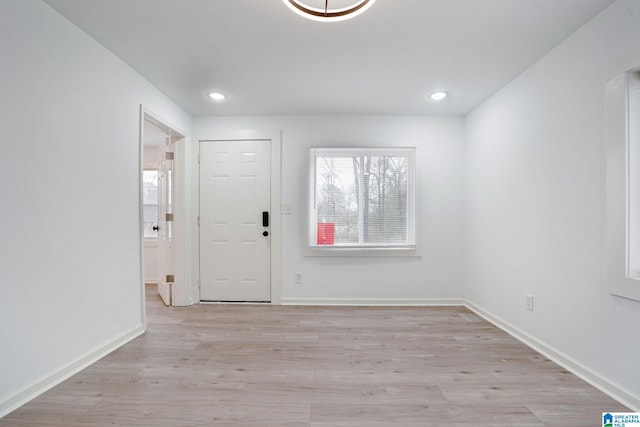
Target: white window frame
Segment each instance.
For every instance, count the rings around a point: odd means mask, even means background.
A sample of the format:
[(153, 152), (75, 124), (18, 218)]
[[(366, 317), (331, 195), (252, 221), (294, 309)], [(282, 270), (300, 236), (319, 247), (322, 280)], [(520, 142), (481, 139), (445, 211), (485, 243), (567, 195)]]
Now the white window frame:
[[(346, 148), (312, 147), (309, 151), (309, 202), (307, 227), (308, 231), (305, 255), (310, 256), (419, 256), (417, 241), (418, 229), (416, 222), (417, 215), (416, 208), (416, 199), (418, 183), (416, 165), (416, 147), (350, 147)], [(318, 156), (356, 157), (364, 155), (395, 156), (408, 157), (408, 186), (407, 190), (408, 234), (408, 242), (404, 244), (391, 244), (319, 245), (315, 243), (317, 238), (316, 184), (316, 158)]]
[(625, 72), (626, 98), (625, 102), (626, 110), (625, 118), (626, 142), (626, 264), (627, 275), (628, 279), (640, 280), (640, 246), (639, 242), (640, 226), (640, 185), (639, 181), (640, 173), (640, 68)]
[(640, 165), (631, 163), (630, 152), (629, 128), (632, 118), (629, 117), (629, 83), (630, 73), (635, 73), (639, 71), (640, 46), (610, 63), (609, 76), (606, 85), (606, 122), (607, 126), (606, 139), (607, 168), (606, 173), (606, 280), (610, 294), (640, 301), (640, 283), (638, 276), (630, 270), (630, 196), (638, 189), (633, 189), (630, 180), (630, 169)]

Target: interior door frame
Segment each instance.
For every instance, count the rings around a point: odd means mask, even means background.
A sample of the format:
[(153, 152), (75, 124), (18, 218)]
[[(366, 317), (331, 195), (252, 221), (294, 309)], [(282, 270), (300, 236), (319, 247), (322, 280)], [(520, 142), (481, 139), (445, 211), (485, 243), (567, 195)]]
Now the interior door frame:
[[(271, 245), (270, 273), (271, 299), (270, 304), (280, 305), (282, 297), (282, 249), (281, 184), (282, 145), (280, 131), (257, 131), (225, 132), (220, 133), (216, 132), (196, 139), (197, 148), (201, 142), (230, 141), (263, 140), (269, 140), (271, 145), (270, 162), (271, 193), (270, 204), (270, 229)], [(194, 169), (193, 178), (197, 184), (193, 186), (192, 200), (194, 200), (194, 208), (196, 223), (193, 228), (192, 241), (197, 243), (193, 247), (194, 251), (192, 276), (198, 278), (195, 282), (197, 287), (192, 293), (197, 296), (197, 301), (200, 301), (200, 230), (197, 222), (200, 209), (199, 156), (199, 148), (195, 152), (193, 161)]]
[(190, 197), (190, 176), (187, 172), (187, 160), (189, 134), (141, 104), (139, 108), (139, 167), (138, 174), (140, 249), (139, 253), (140, 267), (140, 293), (142, 323), (145, 329), (147, 328), (145, 279), (144, 264), (144, 232), (143, 187), (142, 176), (144, 168), (144, 122), (148, 119), (155, 124), (169, 130), (177, 136), (174, 146), (174, 215), (173, 231), (174, 261), (174, 274), (176, 279), (174, 283), (175, 291), (175, 305), (193, 305), (193, 297), (191, 283), (191, 254), (189, 245), (190, 231), (190, 223), (189, 219), (191, 210)]

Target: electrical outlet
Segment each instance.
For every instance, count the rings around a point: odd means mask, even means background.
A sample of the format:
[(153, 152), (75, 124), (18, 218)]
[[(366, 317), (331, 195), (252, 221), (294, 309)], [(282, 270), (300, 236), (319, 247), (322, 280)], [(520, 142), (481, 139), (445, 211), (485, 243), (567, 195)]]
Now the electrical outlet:
[(300, 272), (296, 273), (295, 274), (295, 278), (294, 280), (296, 284), (302, 284), (303, 280), (302, 273), (298, 273)]
[(526, 309), (529, 311), (534, 311), (534, 297), (531, 295), (526, 295)]

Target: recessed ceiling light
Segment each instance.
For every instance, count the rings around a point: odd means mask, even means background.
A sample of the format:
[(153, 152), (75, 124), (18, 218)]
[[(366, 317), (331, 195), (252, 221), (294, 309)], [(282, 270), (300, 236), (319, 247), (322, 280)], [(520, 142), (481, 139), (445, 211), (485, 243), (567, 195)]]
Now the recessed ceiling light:
[(442, 91), (438, 91), (438, 92), (431, 93), (429, 96), (432, 100), (439, 101), (440, 101), (446, 98), (448, 95), (447, 93)]
[(212, 92), (208, 94), (210, 98), (216, 101), (223, 101), (226, 97), (225, 95), (219, 92)]

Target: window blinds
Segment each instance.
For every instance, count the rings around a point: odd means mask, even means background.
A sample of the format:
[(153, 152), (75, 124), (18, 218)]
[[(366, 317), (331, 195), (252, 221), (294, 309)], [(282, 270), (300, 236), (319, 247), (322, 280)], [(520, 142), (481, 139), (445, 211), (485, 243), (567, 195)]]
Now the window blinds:
[(316, 148), (311, 150), (311, 198), (310, 245), (320, 247), (412, 247), (415, 243), (415, 217), (414, 213), (415, 173), (415, 149), (368, 148), (336, 149)]

